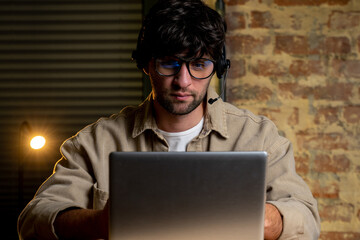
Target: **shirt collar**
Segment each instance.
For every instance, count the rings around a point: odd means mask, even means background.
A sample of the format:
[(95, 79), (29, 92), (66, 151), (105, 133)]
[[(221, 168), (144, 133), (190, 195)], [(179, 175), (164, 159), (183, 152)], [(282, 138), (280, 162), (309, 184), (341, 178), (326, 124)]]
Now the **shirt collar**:
[(218, 97), (220, 97), (210, 85), (207, 92), (206, 113), (205, 119), (204, 128), (205, 133), (209, 134), (211, 130), (213, 130), (219, 133), (222, 137), (226, 138), (230, 137), (228, 136), (227, 121), (227, 116), (225, 108), (225, 104), (221, 98), (217, 99), (213, 104), (209, 104), (209, 99), (214, 99)]
[(151, 92), (147, 98), (146, 98), (142, 104), (140, 104), (135, 116), (135, 121), (132, 136), (134, 138), (138, 136), (148, 129), (152, 129), (155, 133), (158, 128), (156, 122), (154, 111), (155, 111), (153, 107), (152, 93)]
[[(220, 98), (212, 104), (207, 103), (211, 97), (213, 99), (218, 97), (218, 95), (212, 87), (209, 87), (207, 93), (206, 109), (204, 123), (203, 131), (200, 135), (204, 137), (208, 135), (211, 131), (215, 131), (225, 138), (228, 138), (228, 133), (226, 117), (224, 103)], [(157, 132), (158, 127), (157, 126), (154, 111), (152, 93), (150, 93), (146, 100), (140, 105), (136, 113), (134, 127), (132, 135), (133, 139), (138, 136), (148, 129)]]

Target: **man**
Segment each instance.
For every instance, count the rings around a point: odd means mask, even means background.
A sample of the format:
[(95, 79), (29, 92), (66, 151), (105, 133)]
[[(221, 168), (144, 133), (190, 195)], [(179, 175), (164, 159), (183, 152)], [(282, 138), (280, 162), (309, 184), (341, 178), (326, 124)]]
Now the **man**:
[(144, 22), (139, 37), (137, 49), (134, 54), (138, 67), (150, 77), (152, 88), (150, 96), (140, 106), (124, 108), (121, 112), (106, 119), (102, 119), (80, 131), (77, 135), (65, 141), (61, 148), (62, 158), (57, 164), (53, 175), (42, 185), (34, 198), (21, 213), (18, 224), (20, 237), (24, 239), (90, 239), (107, 238), (108, 196), (108, 159), (110, 152), (119, 151), (266, 151), (268, 155), (268, 172), (266, 182), (265, 239), (317, 239), (319, 232), (319, 219), (316, 203), (307, 186), (295, 172), (292, 148), (288, 140), (278, 135), (276, 127), (269, 119), (254, 115), (248, 111), (239, 109), (219, 99), (217, 94), (209, 87), (210, 80), (215, 73), (222, 75), (227, 67), (223, 57), (226, 26), (221, 16), (198, 0), (160, 0), (150, 11)]

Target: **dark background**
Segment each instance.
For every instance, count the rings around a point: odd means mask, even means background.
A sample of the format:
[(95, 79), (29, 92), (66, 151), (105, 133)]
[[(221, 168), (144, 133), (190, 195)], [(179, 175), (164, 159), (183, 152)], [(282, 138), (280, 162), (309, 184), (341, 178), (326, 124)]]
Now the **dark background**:
[[(2, 215), (2, 239), (18, 239), (16, 225), (18, 216), (27, 203), (31, 200), (39, 186), (52, 173), (54, 165), (60, 158), (59, 148), (63, 141), (100, 117), (110, 115), (119, 111), (126, 105), (136, 105), (140, 103), (149, 90), (143, 86), (143, 76), (131, 60), (131, 52), (135, 48), (143, 14), (154, 1), (128, 0), (107, 1), (75, 0), (62, 1), (26, 0), (0, 1), (0, 147), (0, 211)], [(27, 143), (31, 134), (28, 128), (20, 129), (24, 121), (29, 123), (33, 134), (39, 134), (46, 137), (47, 143), (42, 150), (33, 150), (21, 142)], [(23, 179), (19, 179), (19, 171), (22, 171)], [(22, 162), (23, 169), (18, 168)]]

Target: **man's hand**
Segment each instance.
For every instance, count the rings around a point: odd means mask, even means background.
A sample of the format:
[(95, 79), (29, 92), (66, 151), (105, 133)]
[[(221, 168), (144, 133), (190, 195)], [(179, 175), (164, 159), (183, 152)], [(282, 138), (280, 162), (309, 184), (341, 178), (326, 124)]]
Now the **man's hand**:
[(60, 239), (108, 239), (108, 216), (109, 212), (108, 208), (109, 202), (108, 202), (103, 210), (79, 209), (68, 209), (63, 211), (59, 213), (55, 220), (54, 225), (55, 231)]
[(264, 239), (267, 240), (276, 240), (280, 235), (282, 231), (283, 225), (281, 214), (275, 206), (267, 203), (265, 206), (265, 221), (264, 228), (265, 226), (264, 233)]
[(101, 235), (102, 235), (104, 239), (108, 239), (109, 221), (109, 200), (108, 200), (103, 210), (101, 210), (99, 219), (100, 223), (100, 229)]

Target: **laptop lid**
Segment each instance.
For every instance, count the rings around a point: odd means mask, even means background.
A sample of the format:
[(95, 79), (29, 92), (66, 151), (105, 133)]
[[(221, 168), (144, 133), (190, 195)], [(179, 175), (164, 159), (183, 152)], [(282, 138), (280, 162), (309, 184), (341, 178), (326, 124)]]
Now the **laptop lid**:
[(258, 240), (263, 239), (264, 223), (266, 152), (115, 152), (110, 154), (110, 212), (109, 235), (111, 240), (131, 240), (135, 239), (146, 240), (203, 240), (237, 240), (245, 239)]

